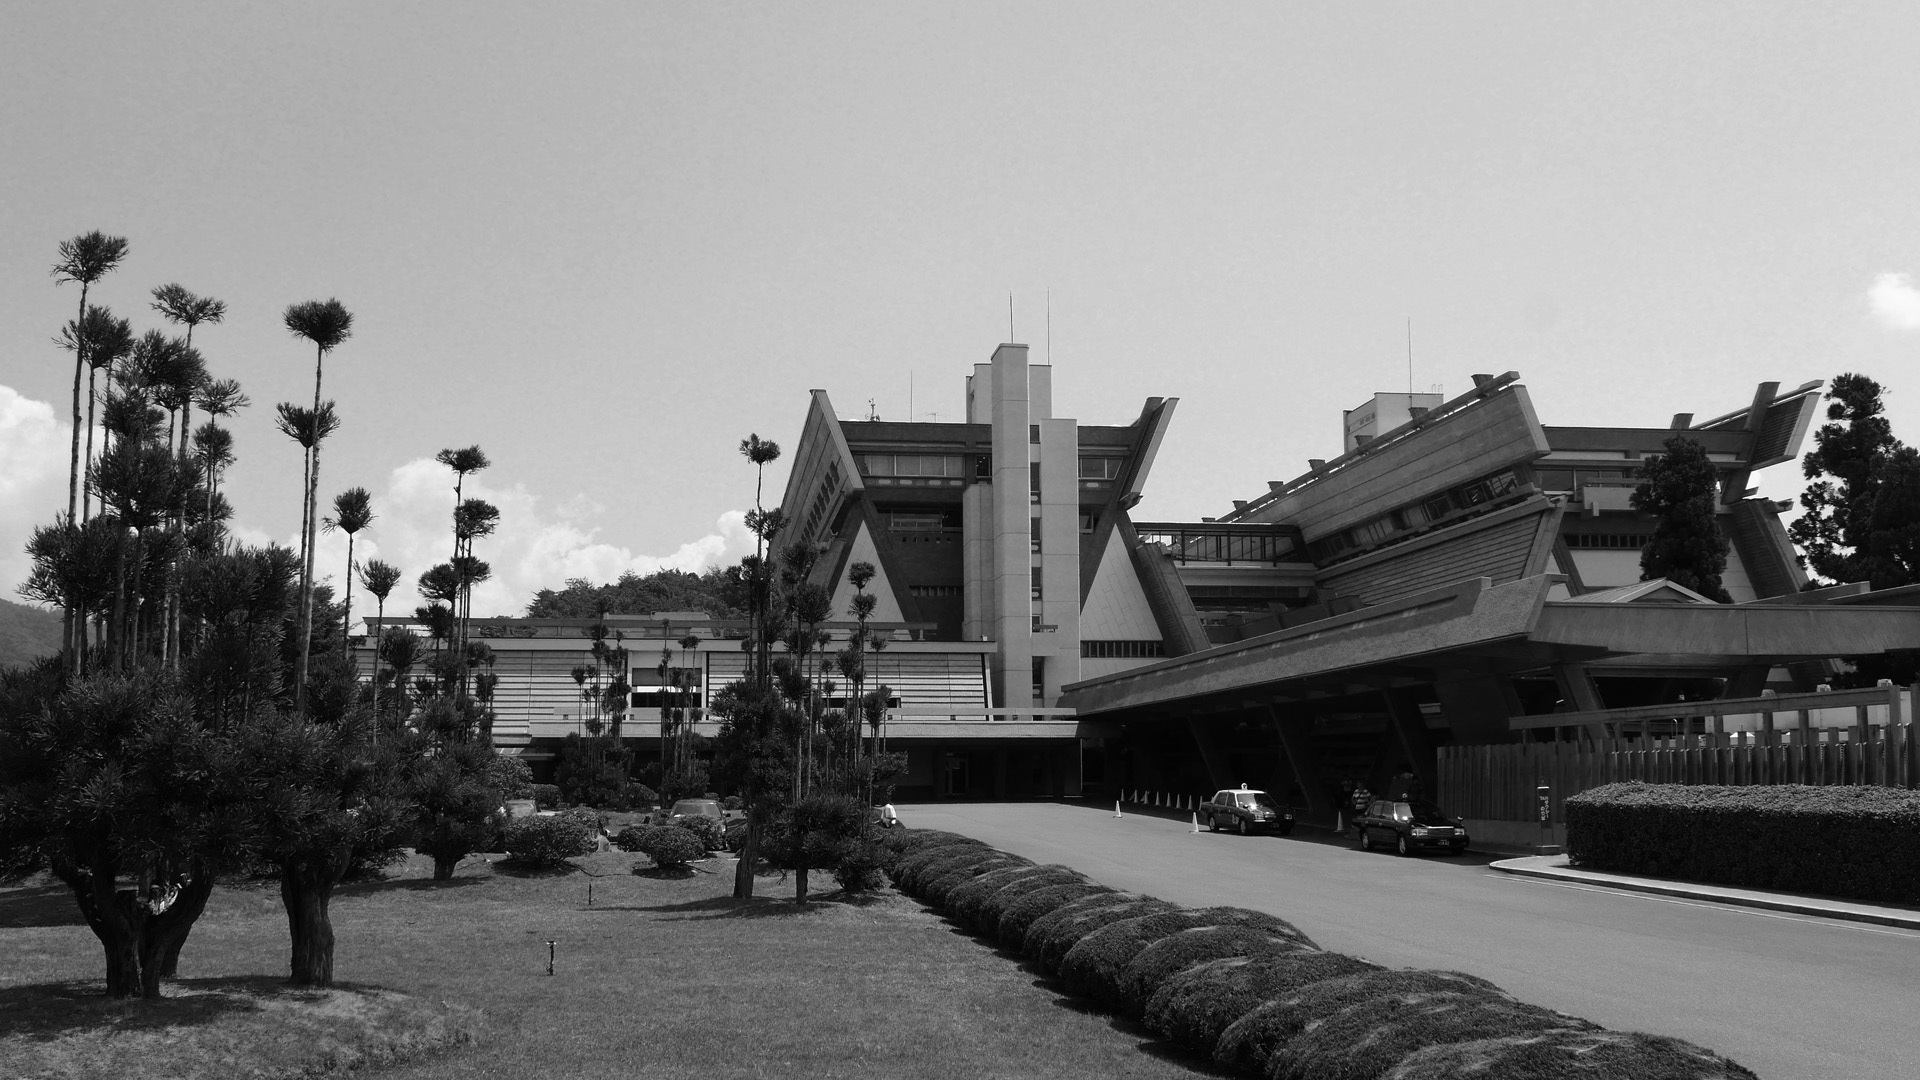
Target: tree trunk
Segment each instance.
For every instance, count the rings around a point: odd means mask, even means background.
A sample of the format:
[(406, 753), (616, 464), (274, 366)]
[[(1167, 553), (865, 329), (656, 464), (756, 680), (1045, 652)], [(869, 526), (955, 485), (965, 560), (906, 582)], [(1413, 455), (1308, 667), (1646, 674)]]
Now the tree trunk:
[(328, 987), (332, 985), (334, 937), (328, 912), (331, 890), (345, 871), (352, 851), (349, 847), (322, 854), (313, 854), (282, 864), (281, 895), (288, 919), (291, 943), (290, 982), (298, 986)]
[(203, 913), (214, 886), (214, 875), (203, 863), (196, 862), (192, 868), (192, 878), (182, 889), (174, 904), (161, 918), (164, 924), (156, 936), (162, 939), (159, 951), (158, 975), (163, 978), (177, 978), (179, 955), (193, 925)]
[(760, 827), (750, 807), (746, 833), (736, 871), (733, 893), (735, 899), (752, 899), (754, 886), (754, 867), (758, 859)]
[(807, 903), (808, 891), (808, 869), (803, 866), (796, 870), (796, 904), (803, 906)]

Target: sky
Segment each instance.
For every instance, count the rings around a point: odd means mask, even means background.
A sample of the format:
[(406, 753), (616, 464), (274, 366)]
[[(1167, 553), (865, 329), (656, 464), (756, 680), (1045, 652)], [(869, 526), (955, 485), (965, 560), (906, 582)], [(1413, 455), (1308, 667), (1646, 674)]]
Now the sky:
[[(353, 552), (402, 567), (390, 609), (412, 610), (414, 577), (450, 552), (451, 475), (432, 460), (438, 449), (479, 444), (493, 462), (466, 489), (502, 507), (501, 532), (477, 548), (496, 576), (474, 594), (476, 614), (520, 614), (536, 589), (667, 566), (696, 571), (749, 552), (754, 473), (736, 447), (750, 432), (793, 447), (813, 388), (826, 389), (842, 417), (958, 421), (966, 373), (1011, 337), (1054, 366), (1055, 413), (1102, 425), (1131, 422), (1149, 395), (1181, 398), (1137, 516), (1160, 521), (1214, 516), (1338, 452), (1340, 413), (1381, 390), (1466, 391), (1473, 373), (1520, 372), (1546, 424), (1664, 426), (1675, 411), (1706, 417), (1744, 407), (1761, 380), (1793, 385), (1858, 370), (1883, 383), (1896, 435), (1920, 438), (1920, 4), (996, 4), (17, 4), (6, 9), (0, 63), (0, 595), (26, 578), (25, 537), (65, 508), (72, 364), (51, 342), (79, 298), (49, 275), (60, 241), (96, 229), (129, 239), (130, 255), (88, 298), (150, 329), (149, 292), (170, 281), (228, 303), (227, 320), (194, 335), (214, 375), (240, 379), (254, 404), (232, 422), (239, 459), (224, 482), (243, 540), (295, 542), (300, 518), (300, 450), (271, 426), (275, 402), (310, 400), (315, 352), (280, 320), (288, 304), (337, 297), (356, 319), (323, 374), (345, 424), (323, 449), (321, 500), (356, 484), (373, 492), (376, 518)], [(1792, 499), (1805, 482), (1789, 464), (1758, 478), (1765, 496)], [(319, 571), (339, 581), (346, 540), (321, 537)]]

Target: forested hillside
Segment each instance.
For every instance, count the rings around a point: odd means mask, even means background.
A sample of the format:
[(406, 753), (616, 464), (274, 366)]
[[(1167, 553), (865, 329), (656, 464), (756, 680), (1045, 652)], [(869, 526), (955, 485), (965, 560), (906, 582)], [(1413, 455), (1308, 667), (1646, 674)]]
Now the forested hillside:
[(59, 613), (0, 599), (0, 668), (22, 665), (42, 655), (58, 652), (60, 643), (61, 617)]

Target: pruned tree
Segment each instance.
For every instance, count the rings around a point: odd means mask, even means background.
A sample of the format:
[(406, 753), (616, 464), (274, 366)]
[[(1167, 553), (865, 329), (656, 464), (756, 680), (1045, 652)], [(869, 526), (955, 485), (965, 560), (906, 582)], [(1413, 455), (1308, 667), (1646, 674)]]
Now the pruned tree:
[[(313, 608), (312, 596), (314, 531), (317, 525), (317, 492), (322, 434), (309, 441), (301, 440), (305, 451), (305, 489), (303, 493), (301, 606), (299, 616), (301, 640), (294, 675), (294, 707), (297, 712), (305, 711)], [(336, 298), (323, 301), (309, 301), (288, 306), (283, 315), (284, 324), (291, 333), (312, 342), (316, 348), (315, 382), (311, 414), (316, 417), (333, 412), (331, 401), (323, 407), (321, 399), (322, 373), (326, 355), (350, 337), (353, 317)]]
[(353, 547), (357, 533), (371, 524), (374, 519), (370, 493), (363, 487), (353, 487), (337, 495), (334, 501), (334, 514), (324, 519), (325, 530), (329, 532), (337, 530), (346, 534), (349, 541), (346, 578), (345, 613), (342, 624), (342, 636), (343, 648), (350, 634), (351, 614), (351, 591), (354, 575)]
[(1642, 580), (1663, 577), (1725, 604), (1731, 600), (1721, 583), (1730, 545), (1716, 518), (1717, 473), (1702, 444), (1684, 435), (1676, 435), (1664, 441), (1665, 454), (1649, 459), (1639, 472), (1642, 482), (1629, 497), (1632, 507), (1657, 519), (1652, 538), (1643, 549), (1641, 558)]

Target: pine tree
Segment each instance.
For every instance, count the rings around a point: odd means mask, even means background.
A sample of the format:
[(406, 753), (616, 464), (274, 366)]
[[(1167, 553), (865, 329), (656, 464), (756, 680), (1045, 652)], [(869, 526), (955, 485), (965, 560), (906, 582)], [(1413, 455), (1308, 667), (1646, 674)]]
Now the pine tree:
[(1630, 497), (1633, 508), (1659, 518), (1652, 538), (1641, 553), (1642, 581), (1662, 577), (1725, 604), (1731, 600), (1720, 582), (1726, 567), (1729, 543), (1716, 518), (1717, 473), (1703, 446), (1682, 434), (1664, 441), (1665, 454), (1649, 460), (1641, 470), (1642, 481)]

